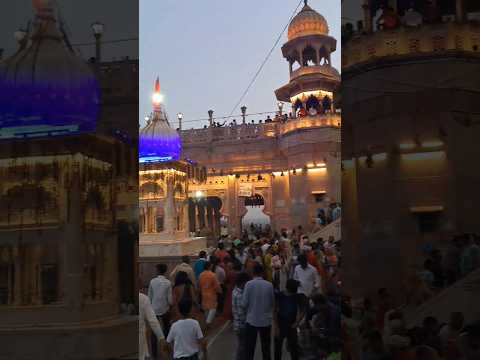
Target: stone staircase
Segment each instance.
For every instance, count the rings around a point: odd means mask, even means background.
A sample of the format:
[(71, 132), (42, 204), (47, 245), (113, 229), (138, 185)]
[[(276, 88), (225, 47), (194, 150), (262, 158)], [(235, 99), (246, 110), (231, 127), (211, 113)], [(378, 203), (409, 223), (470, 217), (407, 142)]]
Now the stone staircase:
[(311, 241), (315, 241), (321, 238), (325, 240), (329, 239), (331, 236), (337, 241), (341, 239), (341, 218), (338, 219), (319, 230), (309, 235), (310, 242)]
[(442, 291), (426, 302), (418, 307), (411, 309), (405, 309), (406, 318), (408, 326), (412, 326), (421, 325), (424, 318), (428, 316), (434, 316), (441, 322), (448, 322), (451, 312), (458, 311), (463, 313), (467, 322), (471, 322), (480, 319), (480, 269), (477, 269), (462, 279), (458, 281)]

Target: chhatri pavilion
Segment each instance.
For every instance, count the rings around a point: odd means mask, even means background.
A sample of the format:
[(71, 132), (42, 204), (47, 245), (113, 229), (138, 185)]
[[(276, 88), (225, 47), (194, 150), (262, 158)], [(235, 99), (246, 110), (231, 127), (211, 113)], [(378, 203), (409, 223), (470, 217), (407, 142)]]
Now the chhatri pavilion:
[(163, 105), (159, 79), (157, 77), (153, 99), (153, 112), (144, 128), (140, 130), (139, 167), (139, 205), (140, 257), (145, 258), (152, 258), (160, 256), (178, 256), (197, 252), (206, 247), (206, 239), (202, 237), (195, 237), (190, 230), (190, 216), (188, 196), (189, 183), (203, 183), (206, 179), (206, 171), (198, 166), (191, 160), (181, 159), (182, 151), (181, 140), (177, 131), (171, 127)]
[(51, 0), (34, 1), (35, 17), (31, 28), (19, 45), (17, 52), (0, 63), (0, 225), (0, 336), (2, 340), (0, 358), (33, 359), (42, 354), (49, 359), (83, 359), (115, 358), (135, 351), (137, 347), (138, 318), (122, 313), (125, 292), (133, 303), (136, 296), (131, 274), (121, 274), (120, 257), (125, 264), (134, 263), (135, 250), (119, 236), (117, 206), (128, 174), (118, 165), (126, 160), (119, 158), (120, 154), (130, 155), (135, 149), (113, 137), (96, 132), (103, 98), (98, 77), (94, 70), (68, 46), (68, 40), (62, 32)]

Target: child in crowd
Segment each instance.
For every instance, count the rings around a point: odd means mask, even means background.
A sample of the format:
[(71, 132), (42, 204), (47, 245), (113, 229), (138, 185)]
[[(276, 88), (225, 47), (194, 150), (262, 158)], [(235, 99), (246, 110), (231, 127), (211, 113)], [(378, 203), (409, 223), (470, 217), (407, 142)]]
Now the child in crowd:
[(198, 360), (201, 351), (203, 351), (204, 355), (203, 359), (206, 360), (207, 352), (206, 342), (198, 322), (190, 317), (192, 306), (192, 301), (187, 299), (181, 301), (178, 306), (181, 318), (172, 325), (167, 338), (167, 344), (173, 344), (173, 360)]

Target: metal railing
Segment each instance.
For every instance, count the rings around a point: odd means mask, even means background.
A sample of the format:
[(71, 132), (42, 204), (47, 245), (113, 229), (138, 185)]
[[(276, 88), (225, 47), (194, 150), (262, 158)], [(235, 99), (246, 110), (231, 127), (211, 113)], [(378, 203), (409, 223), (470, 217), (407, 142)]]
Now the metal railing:
[(341, 119), (340, 114), (333, 113), (294, 118), (289, 118), (286, 122), (279, 121), (255, 124), (250, 123), (233, 125), (229, 125), (222, 127), (212, 127), (201, 129), (182, 130), (181, 135), (183, 144), (201, 143), (223, 141), (232, 141), (254, 139), (263, 139), (279, 137), (298, 130), (314, 128), (329, 127), (339, 128), (341, 125)]

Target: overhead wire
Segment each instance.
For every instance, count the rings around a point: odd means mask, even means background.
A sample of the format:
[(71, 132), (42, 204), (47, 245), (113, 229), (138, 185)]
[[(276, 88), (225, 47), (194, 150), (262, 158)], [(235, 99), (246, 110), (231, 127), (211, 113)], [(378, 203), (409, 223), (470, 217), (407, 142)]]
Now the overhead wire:
[(255, 74), (245, 90), (242, 94), (240, 98), (233, 108), (229, 115), (233, 114), (244, 99), (260, 74), (268, 60), (280, 41), (285, 31), (288, 27), (292, 20), (296, 14), (301, 4), (304, 3), (304, 0), (300, 0), (294, 11), (291, 16), (274, 43), (274, 44), (264, 59), (259, 68)]
[[(133, 37), (135, 38), (129, 38), (119, 39), (113, 40), (101, 41), (101, 44), (110, 44), (124, 42), (134, 41), (138, 41), (140, 39), (137, 37)], [(73, 44), (71, 45), (75, 47), (86, 46), (91, 46), (96, 44), (96, 42), (89, 42), (87, 43), (81, 43)]]

